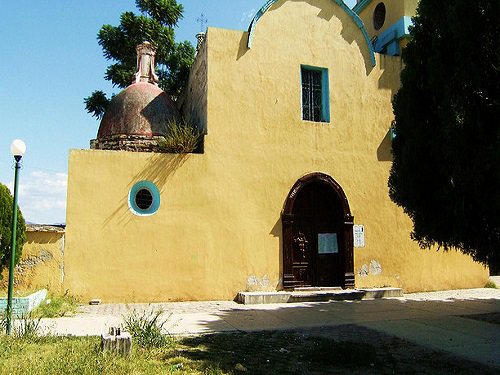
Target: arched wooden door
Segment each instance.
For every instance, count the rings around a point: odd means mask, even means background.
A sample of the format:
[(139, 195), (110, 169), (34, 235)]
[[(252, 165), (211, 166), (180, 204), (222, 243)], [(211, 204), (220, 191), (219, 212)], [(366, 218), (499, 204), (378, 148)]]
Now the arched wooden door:
[(321, 173), (313, 173), (303, 177), (296, 182), (288, 195), (282, 215), (283, 233), (283, 284), (285, 289), (292, 289), (298, 287), (321, 287), (340, 286), (346, 288), (354, 288), (353, 257), (353, 219), (351, 215), (347, 199), (340, 185), (328, 175)]

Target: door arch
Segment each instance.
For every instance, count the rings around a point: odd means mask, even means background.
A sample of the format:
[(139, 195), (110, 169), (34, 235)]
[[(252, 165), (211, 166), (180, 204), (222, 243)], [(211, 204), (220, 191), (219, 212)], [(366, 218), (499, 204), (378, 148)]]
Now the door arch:
[(341, 186), (330, 176), (320, 172), (316, 172), (304, 176), (295, 183), (288, 195), (281, 215), (283, 232), (283, 289), (291, 289), (299, 287), (317, 287), (340, 286), (344, 288), (354, 288), (353, 257), (353, 227), (354, 219), (351, 214), (347, 198)]

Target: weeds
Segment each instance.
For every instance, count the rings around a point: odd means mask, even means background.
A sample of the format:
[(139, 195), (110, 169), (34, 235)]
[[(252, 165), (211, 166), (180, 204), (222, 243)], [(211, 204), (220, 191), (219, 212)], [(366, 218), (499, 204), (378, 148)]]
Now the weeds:
[(155, 310), (145, 311), (141, 314), (134, 310), (128, 315), (124, 317), (124, 329), (130, 333), (138, 345), (143, 348), (158, 348), (163, 346), (167, 346), (173, 343), (173, 339), (170, 335), (162, 333), (163, 327), (170, 317), (171, 315), (164, 319), (160, 320), (160, 315), (164, 312), (161, 310), (153, 311)]
[(0, 334), (3, 332), (5, 332), (7, 325), (7, 316), (6, 311), (2, 311), (1, 313), (0, 311)]
[(496, 284), (492, 281), (491, 280), (489, 281), (485, 284), (484, 288), (491, 288), (496, 289), (498, 288)]
[[(40, 336), (40, 317), (36, 318), (32, 316), (32, 313), (22, 314), (18, 319), (13, 316), (11, 322), (12, 332), (13, 336), (17, 338), (30, 339)], [(0, 334), (5, 333), (7, 326), (7, 315), (5, 311), (0, 314)]]
[(197, 129), (190, 125), (184, 122), (180, 122), (173, 120), (166, 125), (166, 135), (158, 141), (158, 145), (166, 152), (171, 153), (190, 153), (197, 149), (201, 136)]
[(67, 289), (63, 295), (49, 295), (48, 299), (37, 307), (34, 311), (34, 315), (38, 317), (47, 318), (53, 318), (74, 315), (77, 311), (80, 300), (76, 297), (71, 295)]
[(23, 314), (17, 321), (18, 324), (13, 324), (14, 336), (19, 338), (30, 339), (40, 336), (40, 323), (41, 317), (33, 317), (31, 313)]

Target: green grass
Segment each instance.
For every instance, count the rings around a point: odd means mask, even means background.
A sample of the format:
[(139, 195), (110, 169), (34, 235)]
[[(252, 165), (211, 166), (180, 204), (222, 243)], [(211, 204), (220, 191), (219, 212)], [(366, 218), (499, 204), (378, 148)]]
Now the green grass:
[(491, 288), (496, 289), (498, 288), (496, 284), (492, 281), (488, 281), (485, 285), (484, 288)]
[(170, 335), (162, 334), (162, 328), (168, 320), (170, 316), (163, 318), (159, 317), (164, 313), (161, 309), (156, 311), (152, 310), (141, 313), (133, 311), (124, 317), (124, 330), (130, 333), (138, 345), (143, 348), (155, 348), (169, 346), (173, 340)]
[(166, 126), (165, 135), (158, 143), (164, 152), (173, 153), (190, 153), (196, 150), (199, 144), (201, 137), (200, 133), (196, 128), (189, 124), (172, 120)]
[(78, 298), (66, 292), (62, 295), (49, 294), (48, 298), (39, 305), (32, 313), (32, 317), (54, 318), (73, 315), (77, 312), (78, 306), (80, 302)]
[(111, 374), (211, 374), (215, 375), (232, 374), (370, 374), (476, 374), (496, 374), (497, 370), (439, 353), (396, 339), (385, 339), (371, 343), (352, 341), (338, 341), (327, 338), (310, 336), (303, 332), (269, 332), (217, 334), (170, 339), (167, 345), (142, 347), (134, 341), (132, 355), (128, 357), (100, 353), (100, 337), (27, 337), (17, 338), (0, 335), (0, 374)]

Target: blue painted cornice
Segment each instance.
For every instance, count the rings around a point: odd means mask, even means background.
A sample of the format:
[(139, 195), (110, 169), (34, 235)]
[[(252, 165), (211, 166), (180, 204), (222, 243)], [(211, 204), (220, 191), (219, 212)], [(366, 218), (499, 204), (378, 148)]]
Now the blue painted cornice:
[(411, 17), (404, 16), (382, 33), (378, 36), (374, 44), (374, 49), (377, 53), (381, 53), (385, 48), (388, 55), (400, 55), (401, 51), (399, 45), (399, 40), (405, 37), (409, 37), (409, 27), (413, 24)]
[(357, 14), (359, 14), (366, 6), (370, 4), (373, 0), (362, 0), (354, 6), (352, 10)]
[[(368, 34), (365, 27), (363, 23), (357, 14), (345, 4), (343, 0), (332, 0), (344, 10), (351, 18), (361, 31), (364, 38), (369, 51), (372, 66), (376, 66), (376, 61), (372, 44), (369, 39)], [(249, 34), (247, 47), (251, 49), (253, 37), (255, 30), (257, 24), (259, 20), (264, 14), (272, 5), (279, 0), (268, 0), (255, 15), (251, 22), (248, 30)]]

